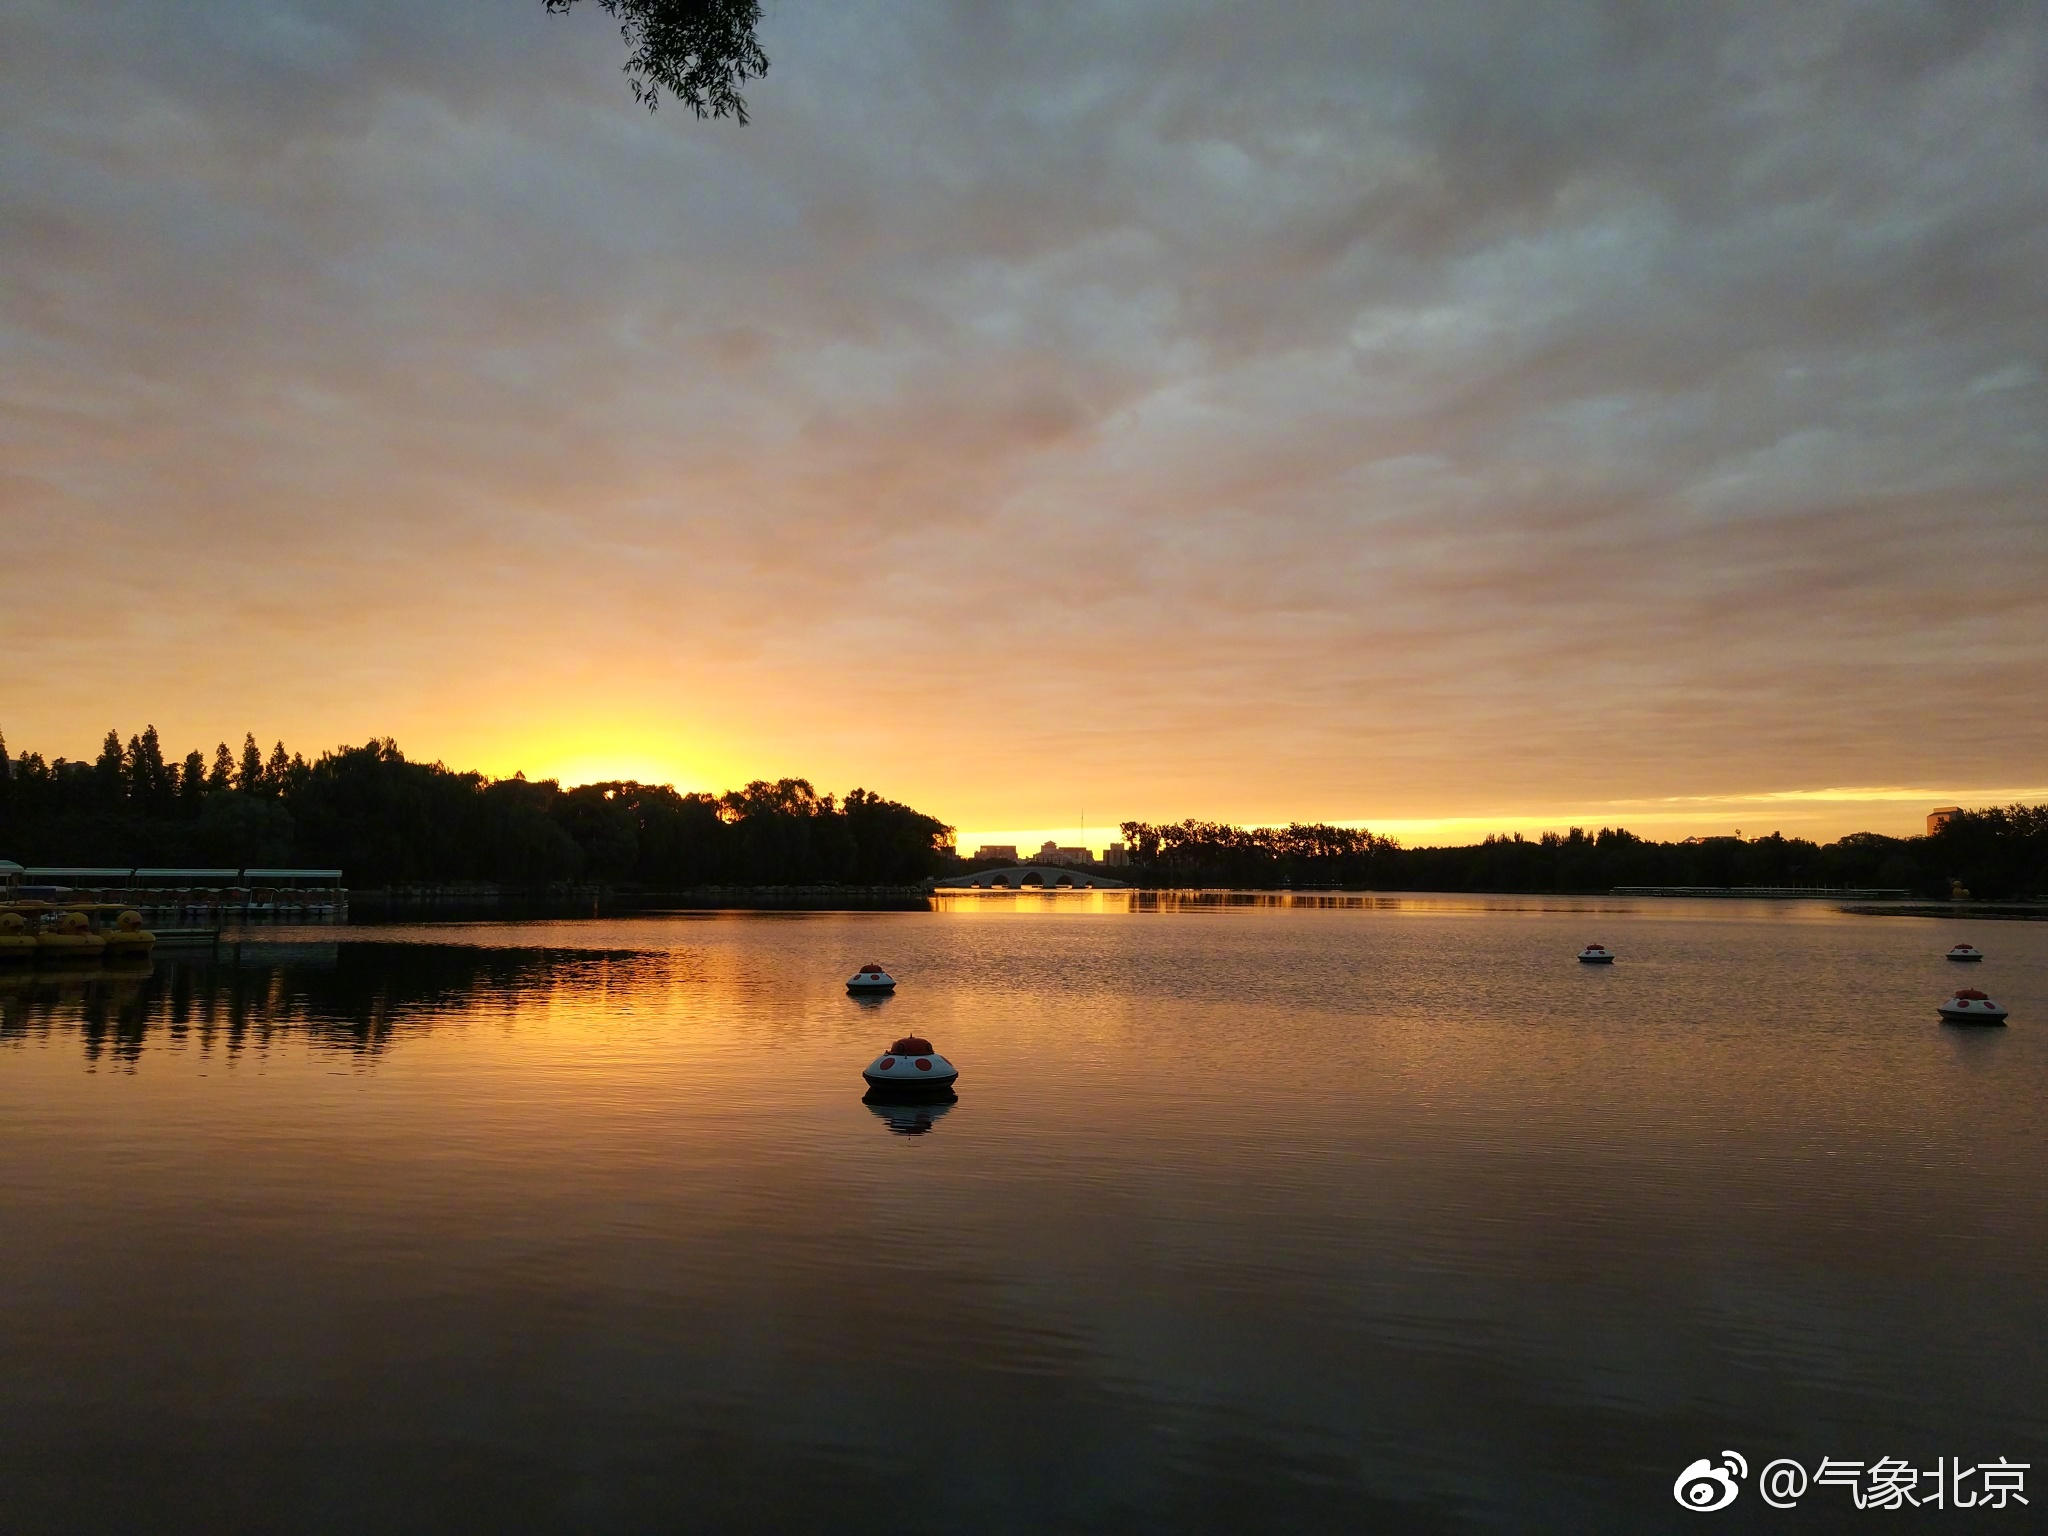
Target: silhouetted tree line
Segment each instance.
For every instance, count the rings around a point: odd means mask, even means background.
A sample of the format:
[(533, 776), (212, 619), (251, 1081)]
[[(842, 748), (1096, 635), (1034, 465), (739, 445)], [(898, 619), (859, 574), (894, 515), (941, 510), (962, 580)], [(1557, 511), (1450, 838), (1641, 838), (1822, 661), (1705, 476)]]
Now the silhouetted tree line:
[(1297, 884), (1384, 885), (1401, 851), (1394, 840), (1365, 831), (1318, 824), (1291, 824), (1284, 828), (1250, 828), (1190, 820), (1177, 824), (1121, 823), (1121, 828), (1135, 877), (1142, 882), (1165, 885), (1276, 886), (1289, 881)]
[(2016, 899), (2048, 893), (2048, 806), (2015, 805), (1964, 812), (1927, 837), (1895, 838), (1864, 831), (1824, 845), (1775, 833), (1757, 838), (1715, 837), (1683, 842), (1651, 842), (1621, 828), (1494, 836), (1469, 846), (1410, 848), (1368, 831), (1311, 824), (1255, 829), (1189, 820), (1176, 825), (1121, 824), (1135, 883), (1263, 888), (1323, 885), (1384, 890), (1595, 893), (1626, 885), (1716, 886), (1763, 885), (1900, 887), (1928, 897), (1947, 897), (1958, 881), (1977, 899)]
[(168, 760), (153, 726), (124, 742), (111, 730), (95, 761), (47, 760), (33, 752), (10, 757), (0, 736), (0, 854), (23, 863), (114, 866), (341, 867), (352, 886), (482, 881), (528, 886), (579, 879), (660, 889), (710, 884), (895, 884), (919, 881), (944, 868), (952, 856), (952, 829), (936, 819), (861, 788), (839, 799), (800, 779), (758, 781), (718, 796), (626, 781), (563, 788), (553, 780), (499, 779), (407, 759), (390, 738), (336, 749), (311, 762), (278, 744), (266, 755), (250, 735), (237, 755), (226, 745)]

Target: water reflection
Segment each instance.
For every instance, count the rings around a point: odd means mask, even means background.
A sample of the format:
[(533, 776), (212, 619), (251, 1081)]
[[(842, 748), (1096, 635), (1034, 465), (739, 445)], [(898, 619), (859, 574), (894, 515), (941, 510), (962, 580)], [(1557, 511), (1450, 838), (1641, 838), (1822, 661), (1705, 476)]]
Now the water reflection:
[(428, 1029), (454, 1011), (509, 1007), (515, 999), (602, 987), (625, 971), (638, 979), (665, 959), (630, 952), (497, 949), (378, 943), (281, 942), (236, 944), (124, 963), (0, 970), (0, 1048), (76, 1029), (87, 1063), (109, 1061), (133, 1066), (150, 1047), (194, 1047), (203, 1055), (265, 1050), (284, 1037), (302, 1037), (318, 1047), (371, 1056), (386, 1049), (400, 1028)]
[(93, 963), (36, 967), (30, 971), (11, 970), (0, 974), (0, 1045), (27, 1034), (31, 1018), (49, 1019), (55, 1013), (75, 1022), (89, 1062), (107, 1055), (132, 1062), (140, 1053), (147, 1024), (147, 997), (157, 970), (147, 957), (109, 964)]
[(929, 1097), (919, 1100), (908, 1100), (879, 1093), (872, 1090), (863, 1097), (863, 1102), (874, 1115), (883, 1121), (891, 1132), (904, 1135), (923, 1135), (934, 1129), (937, 1121), (952, 1110), (957, 1102), (957, 1095), (948, 1095), (942, 1099)]
[(937, 890), (930, 899), (930, 910), (959, 914), (1061, 913), (1066, 914), (1099, 913), (1161, 914), (1261, 911), (1374, 912), (1514, 912), (1559, 911), (1585, 915), (1633, 912), (1658, 906), (1654, 900), (1635, 898), (1517, 896), (1485, 894), (1392, 894), (1358, 891), (1289, 889), (1261, 890), (1198, 887), (1185, 889), (1099, 889), (1029, 888), (1017, 890)]
[[(1753, 1456), (2048, 1460), (2037, 1342), (2047, 1336), (2048, 925), (2017, 925), (1984, 970), (2015, 1028), (1944, 1033), (1929, 1008), (1953, 978), (1930, 926), (1671, 908), (1598, 927), (1530, 902), (1493, 916), (1453, 902), (1355, 914), (1252, 910), (1100, 920), (1069, 908), (476, 926), (414, 924), (356, 944), (310, 931), (210, 953), (164, 951), (142, 972), (17, 973), (0, 985), (0, 1505), (6, 1530), (673, 1530), (797, 1531), (1647, 1531), (1673, 1528), (1672, 1480), (1691, 1459), (1732, 1446)], [(893, 1036), (934, 1039), (972, 1072), (965, 1116), (950, 1102), (851, 1104), (861, 1067)], [(848, 969), (879, 953), (906, 982), (886, 1019), (846, 1007)], [(1786, 1528), (1862, 1529), (1845, 1488)], [(1588, 974), (1570, 956), (1597, 930), (1630, 962)], [(930, 1470), (911, 1502), (896, 1497), (906, 1444)]]

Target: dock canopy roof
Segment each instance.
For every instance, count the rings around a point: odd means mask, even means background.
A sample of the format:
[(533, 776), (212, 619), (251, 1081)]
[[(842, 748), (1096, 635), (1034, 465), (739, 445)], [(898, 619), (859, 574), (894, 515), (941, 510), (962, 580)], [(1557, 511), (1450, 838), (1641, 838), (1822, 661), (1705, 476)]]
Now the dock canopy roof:
[(19, 871), (28, 877), (28, 883), (60, 881), (138, 881), (225, 884), (236, 885), (258, 880), (271, 885), (301, 885), (315, 883), (339, 883), (345, 873), (339, 869), (245, 868), (68, 867), (41, 866)]

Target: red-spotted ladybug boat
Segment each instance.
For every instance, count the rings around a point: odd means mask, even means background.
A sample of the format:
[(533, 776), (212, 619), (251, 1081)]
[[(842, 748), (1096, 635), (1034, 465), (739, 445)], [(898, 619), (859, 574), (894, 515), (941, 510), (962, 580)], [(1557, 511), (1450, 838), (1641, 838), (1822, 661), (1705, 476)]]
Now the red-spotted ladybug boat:
[(929, 1039), (912, 1035), (901, 1038), (864, 1070), (863, 1076), (873, 1094), (890, 1096), (935, 1097), (950, 1095), (959, 1077), (958, 1070), (934, 1050)]
[(1958, 990), (1953, 997), (1937, 1006), (1941, 1016), (1946, 1022), (2001, 1025), (2007, 1021), (2008, 1012), (1980, 990), (1971, 988)]
[(846, 988), (849, 993), (878, 993), (893, 992), (896, 985), (894, 978), (877, 962), (869, 962), (847, 981)]

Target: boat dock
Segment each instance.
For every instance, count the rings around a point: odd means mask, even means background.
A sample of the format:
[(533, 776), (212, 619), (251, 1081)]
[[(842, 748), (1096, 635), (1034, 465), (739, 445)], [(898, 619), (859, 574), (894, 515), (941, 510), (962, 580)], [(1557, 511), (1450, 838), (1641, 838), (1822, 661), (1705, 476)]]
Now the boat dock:
[(348, 898), (341, 869), (34, 866), (0, 866), (8, 898), (66, 902), (120, 903), (138, 910), (160, 935), (216, 936), (224, 923), (254, 920), (338, 920), (346, 915)]

